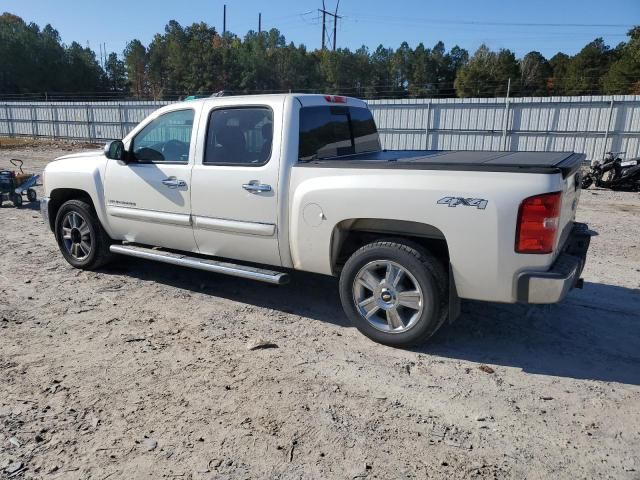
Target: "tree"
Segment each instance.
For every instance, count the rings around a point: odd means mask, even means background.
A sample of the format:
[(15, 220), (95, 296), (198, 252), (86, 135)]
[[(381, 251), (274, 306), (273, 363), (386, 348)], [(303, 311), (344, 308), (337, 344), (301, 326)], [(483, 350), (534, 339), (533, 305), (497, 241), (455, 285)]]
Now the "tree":
[(521, 94), (527, 96), (544, 96), (548, 94), (548, 81), (552, 74), (552, 69), (548, 62), (542, 54), (536, 51), (533, 51), (526, 54), (520, 62), (521, 78)]
[(558, 53), (548, 61), (536, 50), (519, 59), (508, 48), (495, 51), (483, 44), (470, 59), (468, 51), (456, 46), (448, 51), (442, 41), (428, 48), (421, 42), (414, 49), (405, 41), (396, 49), (380, 45), (371, 52), (365, 45), (357, 49), (313, 50), (287, 41), (278, 29), (261, 32), (249, 31), (243, 38), (227, 31), (223, 39), (214, 27), (200, 21), (184, 27), (174, 19), (169, 21), (162, 32), (155, 35), (147, 48), (137, 38), (129, 42), (121, 57), (111, 52), (102, 68), (97, 61), (94, 51), (77, 43), (63, 44), (59, 34), (50, 24), (42, 28), (8, 12), (0, 15), (0, 94), (70, 92), (82, 95), (106, 91), (119, 94), (126, 92), (138, 98), (171, 99), (190, 94), (207, 94), (221, 90), (242, 93), (308, 91), (339, 93), (363, 97), (493, 97), (506, 95), (509, 79), (512, 95), (546, 95), (606, 93), (640, 93), (640, 26), (629, 30), (629, 40), (611, 49), (600, 39), (595, 39), (574, 56)]
[(167, 56), (167, 45), (166, 38), (162, 35), (156, 34), (149, 46), (147, 51), (148, 61), (147, 77), (151, 96), (157, 100), (162, 99), (166, 92), (167, 87), (169, 83), (169, 71), (166, 60)]
[(109, 90), (115, 92), (121, 92), (125, 91), (127, 78), (126, 77), (126, 70), (125, 63), (119, 59), (116, 53), (112, 52), (109, 55), (105, 64), (105, 72)]
[(619, 48), (620, 51), (618, 59), (612, 63), (608, 71), (604, 76), (603, 81), (603, 85), (605, 93), (612, 94), (640, 94), (640, 26), (636, 26), (628, 32), (629, 40), (626, 44), (622, 44)]
[(106, 81), (105, 75), (98, 62), (95, 53), (89, 47), (82, 47), (78, 42), (74, 42), (66, 49), (67, 65), (66, 67), (67, 71), (65, 78), (67, 84), (64, 91), (74, 91), (81, 94), (94, 93), (102, 90)]
[(566, 70), (565, 77), (559, 80), (564, 94), (569, 95), (588, 95), (600, 93), (602, 89), (603, 78), (608, 70), (612, 59), (611, 50), (604, 42), (602, 38), (598, 38), (588, 44), (575, 56), (569, 62)]
[(147, 67), (148, 57), (146, 48), (137, 38), (127, 44), (124, 53), (124, 60), (126, 67), (127, 75), (131, 92), (137, 97), (141, 98), (145, 96), (148, 90), (147, 79)]
[(490, 50), (484, 43), (475, 53), (468, 63), (459, 69), (455, 84), (458, 95), (464, 97), (472, 96), (483, 97), (504, 96), (507, 92), (509, 80), (513, 81), (520, 78), (520, 68), (513, 52), (503, 48), (497, 53)]
[(552, 72), (552, 76), (547, 83), (547, 87), (549, 92), (554, 95), (564, 95), (564, 89), (563, 80), (567, 77), (567, 73), (571, 60), (569, 56), (563, 53), (558, 53), (552, 57), (549, 62)]

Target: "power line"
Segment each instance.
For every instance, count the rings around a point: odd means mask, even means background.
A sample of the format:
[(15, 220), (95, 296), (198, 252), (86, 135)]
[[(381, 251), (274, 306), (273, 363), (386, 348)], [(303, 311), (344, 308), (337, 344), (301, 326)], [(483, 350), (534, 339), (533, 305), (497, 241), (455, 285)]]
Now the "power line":
[(408, 23), (462, 25), (497, 26), (533, 27), (574, 28), (632, 28), (634, 24), (608, 24), (586, 23), (553, 23), (519, 22), (484, 21), (470, 20), (421, 18), (411, 17), (379, 16), (373, 15), (364, 15), (357, 13), (352, 16), (359, 19), (368, 20), (366, 19), (385, 21), (400, 21)]

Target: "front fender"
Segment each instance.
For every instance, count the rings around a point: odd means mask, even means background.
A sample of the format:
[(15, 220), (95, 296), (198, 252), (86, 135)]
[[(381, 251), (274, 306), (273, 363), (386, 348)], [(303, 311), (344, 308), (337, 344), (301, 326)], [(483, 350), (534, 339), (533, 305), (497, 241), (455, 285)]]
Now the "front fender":
[(44, 178), (45, 195), (51, 199), (55, 199), (61, 192), (76, 191), (83, 192), (90, 197), (99, 220), (109, 235), (112, 234), (106, 213), (104, 193), (104, 178), (107, 160), (101, 152), (97, 154), (91, 152), (89, 153), (64, 157), (48, 164), (43, 174)]

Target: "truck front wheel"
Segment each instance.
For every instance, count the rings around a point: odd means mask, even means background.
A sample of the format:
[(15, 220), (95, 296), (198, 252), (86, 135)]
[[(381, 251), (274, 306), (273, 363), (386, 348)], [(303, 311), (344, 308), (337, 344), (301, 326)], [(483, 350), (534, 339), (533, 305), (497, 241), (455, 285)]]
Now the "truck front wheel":
[(61, 206), (57, 213), (55, 221), (55, 236), (62, 254), (69, 264), (76, 268), (87, 270), (92, 270), (98, 268), (108, 262), (112, 258), (109, 249), (111, 241), (104, 230), (91, 205), (83, 201), (74, 199), (68, 201)]
[(366, 245), (355, 252), (345, 264), (340, 277), (340, 294), (343, 307), (348, 317), (361, 333), (377, 342), (394, 346), (405, 346), (423, 343), (436, 332), (446, 319), (447, 309), (447, 277), (444, 269), (438, 260), (417, 244), (402, 240), (377, 241)]

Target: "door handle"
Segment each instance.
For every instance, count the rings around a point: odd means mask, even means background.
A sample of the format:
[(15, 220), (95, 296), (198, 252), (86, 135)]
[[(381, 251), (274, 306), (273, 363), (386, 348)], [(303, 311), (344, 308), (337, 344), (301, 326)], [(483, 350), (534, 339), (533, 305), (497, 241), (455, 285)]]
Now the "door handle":
[(179, 179), (175, 177), (170, 177), (163, 180), (162, 179), (162, 183), (166, 186), (170, 188), (178, 188), (185, 187), (187, 186), (186, 181)]
[(257, 193), (270, 192), (273, 188), (267, 184), (262, 184), (257, 180), (253, 180), (248, 183), (242, 185), (243, 188), (251, 193)]

